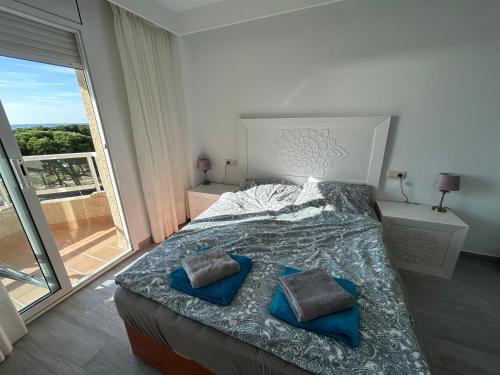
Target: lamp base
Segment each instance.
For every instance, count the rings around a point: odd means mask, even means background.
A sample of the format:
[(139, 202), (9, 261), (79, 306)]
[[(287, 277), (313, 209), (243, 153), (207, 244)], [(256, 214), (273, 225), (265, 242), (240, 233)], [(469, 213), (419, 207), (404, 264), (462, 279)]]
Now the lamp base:
[(439, 205), (440, 206), (432, 206), (432, 209), (433, 211), (442, 213), (447, 212), (447, 208)]
[(210, 185), (211, 183), (208, 178), (207, 175), (207, 171), (204, 171), (205, 178), (203, 182), (202, 181), (202, 185)]
[(432, 210), (435, 212), (443, 213), (447, 212), (446, 206), (445, 208), (443, 205), (443, 201), (446, 193), (448, 193), (448, 191), (442, 190), (440, 190), (442, 194), (441, 197), (439, 205), (433, 206), (432, 205)]

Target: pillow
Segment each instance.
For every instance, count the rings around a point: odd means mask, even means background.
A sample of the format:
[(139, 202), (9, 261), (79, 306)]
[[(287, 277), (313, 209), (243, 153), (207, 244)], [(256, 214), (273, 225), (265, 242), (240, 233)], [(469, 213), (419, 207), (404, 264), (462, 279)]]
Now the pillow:
[(240, 191), (244, 191), (256, 186), (263, 185), (288, 185), (295, 186), (300, 188), (301, 187), (285, 179), (279, 178), (252, 178), (250, 179), (246, 179), (244, 183), (240, 185)]
[(306, 182), (303, 186), (295, 202), (295, 205), (302, 205), (316, 207), (325, 207), (340, 212), (345, 213), (370, 214), (370, 199), (372, 191), (372, 186), (361, 184), (354, 184), (335, 182)]
[(302, 189), (302, 187), (284, 179), (278, 178), (260, 178), (256, 179), (247, 179), (240, 187), (240, 191), (243, 191), (257, 201), (266, 209), (271, 210), (278, 210), (286, 206), (294, 204), (294, 203)]

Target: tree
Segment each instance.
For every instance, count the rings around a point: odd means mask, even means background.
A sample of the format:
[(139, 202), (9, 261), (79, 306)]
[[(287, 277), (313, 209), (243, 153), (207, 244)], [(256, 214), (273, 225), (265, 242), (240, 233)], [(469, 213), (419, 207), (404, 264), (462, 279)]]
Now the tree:
[(60, 125), (62, 126), (47, 127), (39, 126), (28, 128), (19, 128), (14, 130), (14, 134), (23, 156), (40, 155), (59, 153), (90, 152), (94, 151), (93, 142), (88, 125)]

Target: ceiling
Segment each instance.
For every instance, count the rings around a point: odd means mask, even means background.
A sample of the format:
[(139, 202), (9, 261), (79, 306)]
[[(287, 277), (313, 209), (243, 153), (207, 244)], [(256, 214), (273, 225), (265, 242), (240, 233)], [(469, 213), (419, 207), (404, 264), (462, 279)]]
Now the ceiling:
[(203, 6), (217, 2), (223, 0), (156, 0), (160, 3), (165, 6), (170, 10), (174, 12), (179, 12)]
[(295, 12), (313, 7), (322, 6), (345, 0), (108, 0), (144, 18), (152, 23), (177, 35), (185, 35), (255, 20), (291, 12)]

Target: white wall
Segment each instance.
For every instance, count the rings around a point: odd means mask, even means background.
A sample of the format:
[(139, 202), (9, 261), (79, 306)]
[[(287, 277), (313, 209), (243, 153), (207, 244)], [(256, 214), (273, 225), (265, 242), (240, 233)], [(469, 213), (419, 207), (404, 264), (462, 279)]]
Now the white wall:
[(297, 10), (313, 7), (342, 0), (239, 0), (221, 0), (198, 7), (195, 7), (175, 13), (176, 27), (174, 33), (181, 35), (207, 30), (223, 26), (231, 25), (285, 13), (293, 12)]
[[(213, 162), (212, 179), (222, 181), (225, 158), (237, 158), (237, 123), (240, 115), (282, 115), (389, 114), (394, 116), (384, 168), (408, 170), (410, 186), (406, 186), (411, 200), (424, 203), (435, 203), (440, 196), (431, 186), (437, 172), (445, 171), (463, 174), (462, 190), (447, 197), (446, 203), (472, 226), (464, 248), (470, 251), (500, 255), (500, 73), (500, 2), (459, 0), (423, 1), (380, 0), (376, 1), (349, 0), (329, 5), (182, 37), (180, 42), (186, 88), (187, 121), (191, 136), (191, 154), (194, 162), (198, 155), (206, 153)], [(399, 199), (398, 186), (391, 181), (384, 181), (379, 192), (380, 198)]]

